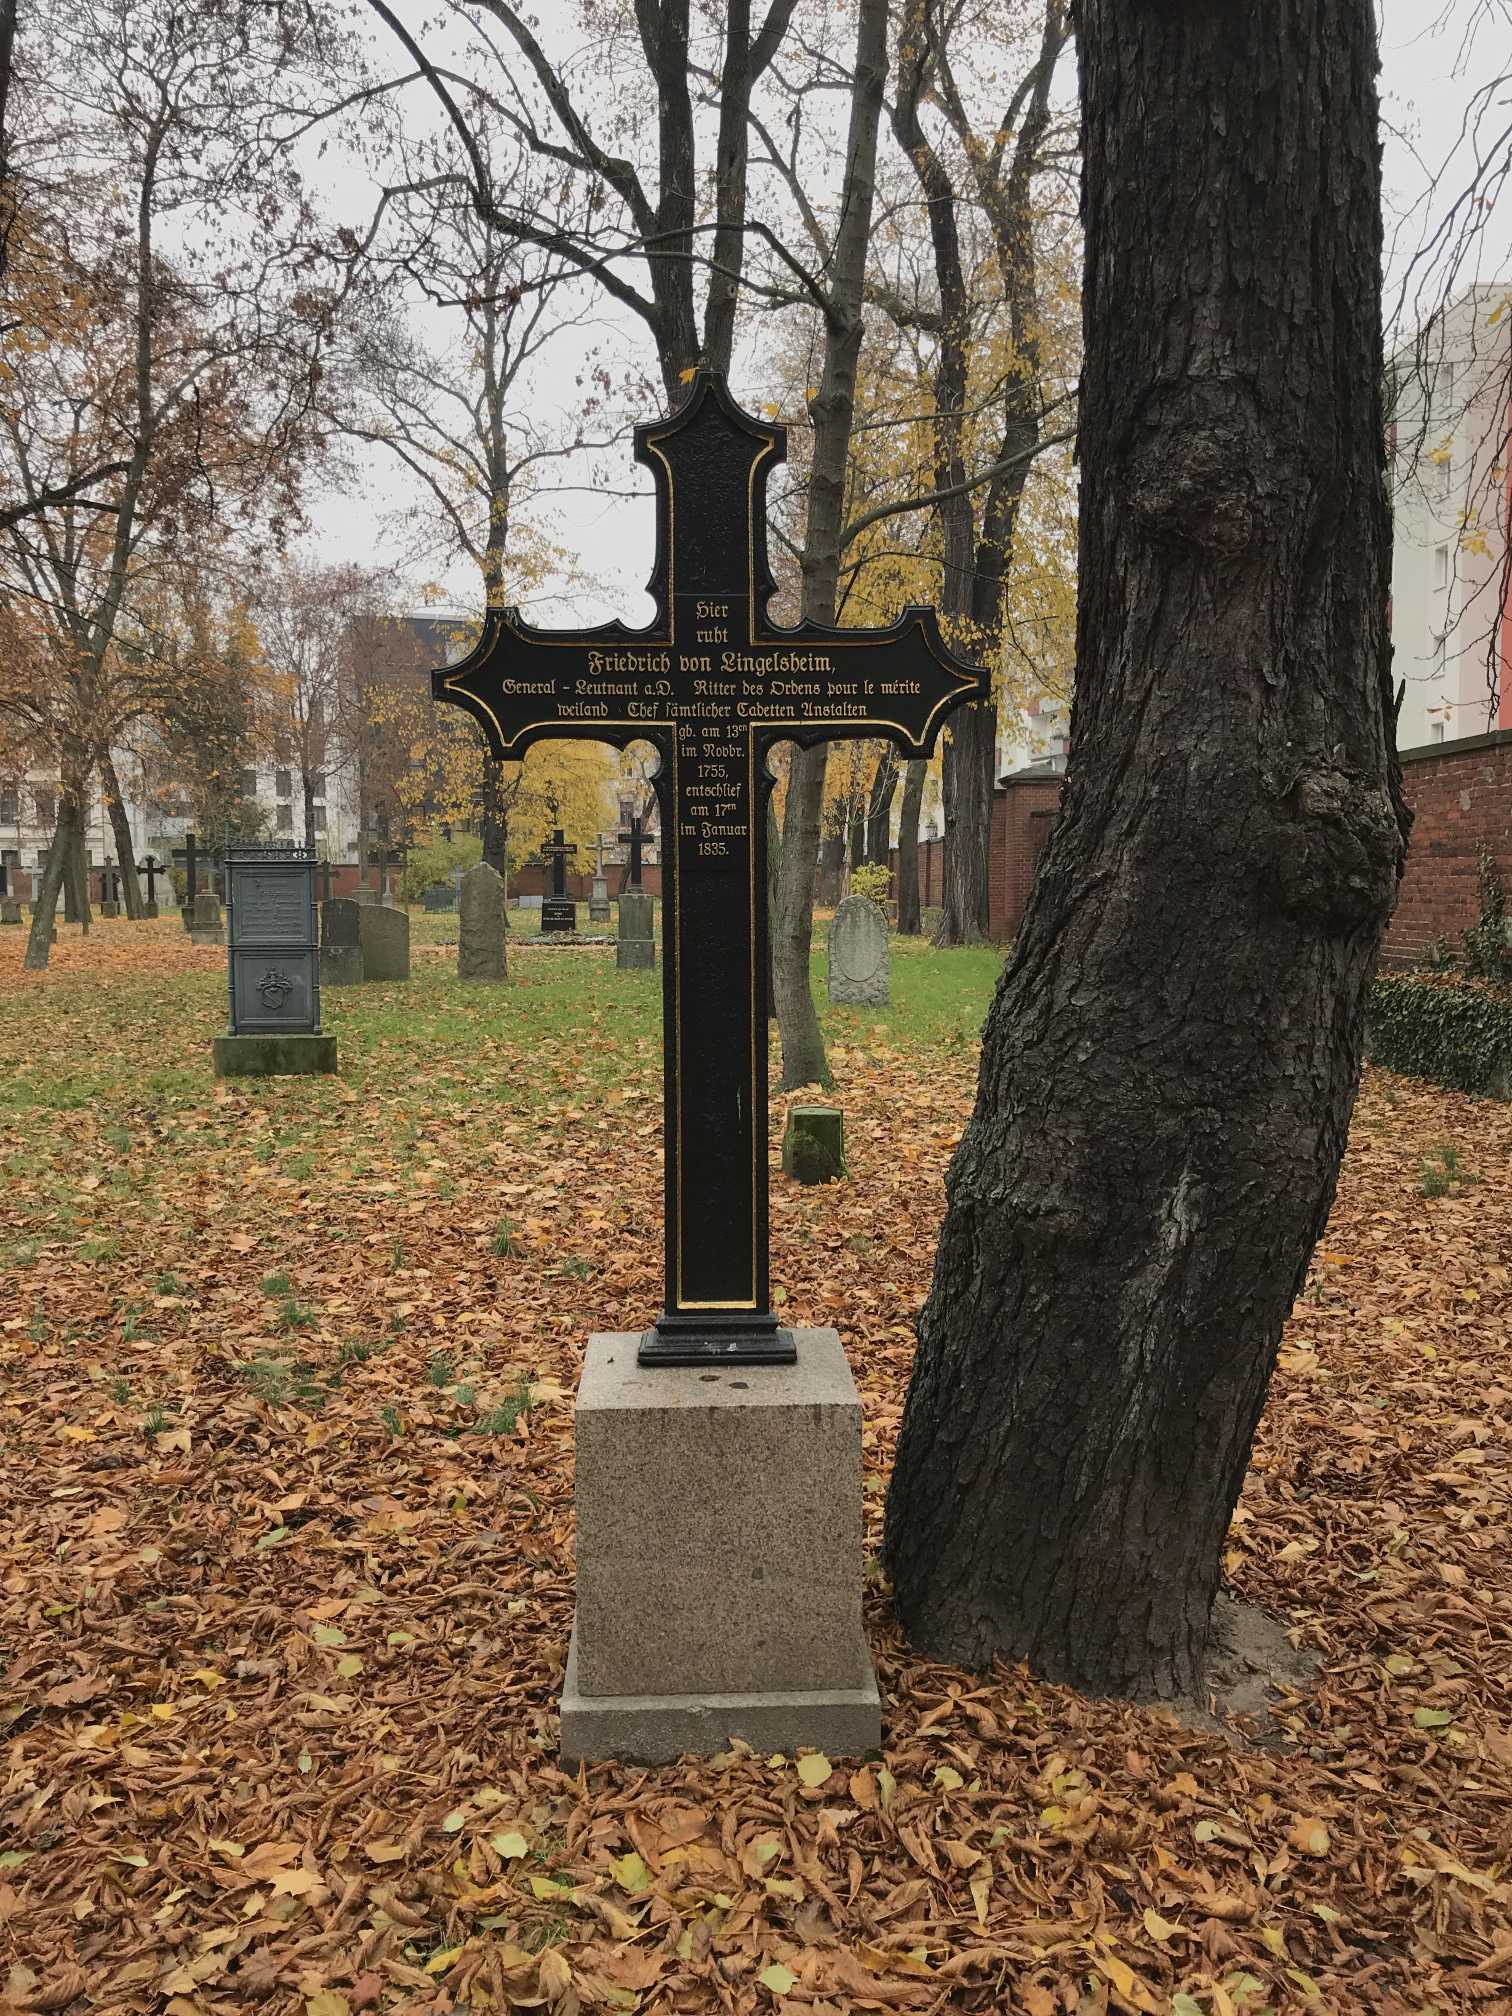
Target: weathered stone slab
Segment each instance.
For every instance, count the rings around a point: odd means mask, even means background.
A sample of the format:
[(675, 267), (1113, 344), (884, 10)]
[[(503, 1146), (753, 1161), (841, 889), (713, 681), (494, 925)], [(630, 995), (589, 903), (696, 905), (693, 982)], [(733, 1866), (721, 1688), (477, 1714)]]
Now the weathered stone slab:
[(617, 966), (620, 970), (655, 967), (655, 948), (653, 932), (653, 898), (643, 891), (627, 891), (619, 897)]
[(465, 980), (503, 981), (507, 976), (505, 892), (502, 878), (492, 866), (481, 861), (462, 875), (459, 911), (458, 977)]
[(782, 1165), (785, 1174), (804, 1184), (816, 1184), (837, 1180), (846, 1173), (844, 1149), (844, 1117), (841, 1109), (828, 1106), (804, 1105), (790, 1108), (783, 1140)]
[(218, 1036), (213, 1039), (213, 1057), (215, 1076), (240, 1076), (305, 1075), (336, 1072), (337, 1066), (336, 1036), (303, 1032), (269, 1032)]
[(202, 890), (195, 896), (190, 925), (190, 937), (195, 944), (221, 944), (224, 938), (223, 921), (219, 899), (210, 891)]
[(582, 1693), (578, 1672), (577, 1628), (574, 1624), (560, 1705), (561, 1753), (567, 1763), (620, 1760), (651, 1764), (668, 1763), (685, 1754), (712, 1756), (729, 1747), (730, 1737), (738, 1736), (762, 1753), (811, 1747), (834, 1759), (860, 1756), (880, 1746), (880, 1699), (865, 1640), (857, 1640), (854, 1687), (781, 1693), (591, 1696)]
[(593, 879), (589, 904), (589, 919), (591, 923), (602, 924), (610, 922), (612, 917), (606, 878), (597, 874)]
[(879, 1709), (862, 1631), (861, 1410), (854, 1382), (835, 1330), (798, 1330), (795, 1365), (641, 1369), (633, 1332), (592, 1336), (579, 1389), (576, 1419), (577, 1610), (573, 1664), (563, 1701), (563, 1748), (567, 1755), (666, 1757), (684, 1748), (714, 1750), (736, 1735), (758, 1744), (862, 1750), (879, 1742)]
[(363, 979), (367, 982), (407, 981), (410, 977), (410, 927), (407, 913), (385, 905), (374, 904), (359, 906), (359, 936), (363, 965)]
[(835, 1003), (858, 1005), (884, 1005), (890, 1000), (890, 974), (887, 918), (878, 905), (864, 896), (852, 895), (842, 900), (831, 922), (828, 937), (828, 997)]
[(22, 922), (21, 902), (12, 898), (0, 899), (0, 926), (20, 926)]
[(363, 978), (363, 957), (359, 932), (360, 905), (353, 899), (333, 898), (321, 904), (321, 935), (320, 978), (322, 987), (336, 987), (360, 984)]

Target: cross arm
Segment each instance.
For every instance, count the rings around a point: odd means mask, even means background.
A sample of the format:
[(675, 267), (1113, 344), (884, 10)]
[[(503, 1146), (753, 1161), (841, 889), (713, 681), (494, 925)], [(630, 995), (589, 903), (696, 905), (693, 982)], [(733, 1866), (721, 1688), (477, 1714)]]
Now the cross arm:
[(477, 642), (461, 660), (432, 672), (433, 699), (460, 706), (476, 720), (495, 758), (516, 761), (538, 740), (570, 738), (599, 740), (621, 748), (641, 739), (661, 743), (674, 660), (663, 630), (636, 631), (617, 621), (585, 630), (554, 632), (527, 624), (513, 608), (489, 611)]

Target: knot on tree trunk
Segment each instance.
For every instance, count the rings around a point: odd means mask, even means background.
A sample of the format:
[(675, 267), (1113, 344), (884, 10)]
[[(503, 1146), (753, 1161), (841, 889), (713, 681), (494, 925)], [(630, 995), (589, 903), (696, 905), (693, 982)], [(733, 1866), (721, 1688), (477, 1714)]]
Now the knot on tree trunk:
[(1404, 841), (1388, 791), (1342, 768), (1312, 770), (1294, 782), (1279, 812), (1270, 865), (1270, 890), (1278, 909), (1327, 931), (1346, 932), (1384, 923), (1393, 905), (1404, 856)]
[(1236, 559), (1251, 548), (1264, 529), (1268, 472), (1273, 458), (1269, 438), (1233, 384), (1193, 382), (1153, 394), (1137, 423), (1137, 438), (1125, 464), (1126, 499), (1134, 517), (1152, 543), (1192, 547), (1217, 559)]

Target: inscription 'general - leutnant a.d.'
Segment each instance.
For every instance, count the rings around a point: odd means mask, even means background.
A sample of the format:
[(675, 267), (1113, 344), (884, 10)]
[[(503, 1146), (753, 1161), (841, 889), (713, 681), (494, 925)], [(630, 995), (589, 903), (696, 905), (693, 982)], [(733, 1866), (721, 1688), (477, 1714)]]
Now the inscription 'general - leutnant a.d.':
[(636, 456), (655, 474), (658, 535), (653, 622), (639, 630), (615, 621), (575, 632), (538, 630), (512, 610), (490, 610), (478, 643), (465, 659), (434, 674), (435, 697), (464, 706), (481, 724), (497, 757), (516, 758), (543, 736), (654, 743), (660, 754), (666, 1063), (667, 1300), (645, 1357), (778, 1356), (767, 1278), (767, 1142), (765, 970), (767, 756), (774, 744), (882, 735), (924, 756), (952, 707), (987, 696), (987, 676), (946, 649), (932, 610), (908, 609), (890, 628), (855, 632), (807, 622), (789, 629), (772, 621), (764, 506), (765, 477), (784, 454), (784, 434), (736, 408), (719, 380), (700, 374), (678, 414), (636, 430)]

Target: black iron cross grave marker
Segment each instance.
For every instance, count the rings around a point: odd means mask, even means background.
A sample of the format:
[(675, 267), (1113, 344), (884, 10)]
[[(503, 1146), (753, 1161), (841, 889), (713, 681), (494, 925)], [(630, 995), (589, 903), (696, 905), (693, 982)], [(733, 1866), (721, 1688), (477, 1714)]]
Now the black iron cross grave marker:
[(496, 758), (516, 759), (543, 737), (580, 737), (622, 746), (645, 739), (660, 751), (663, 910), (666, 1307), (639, 1347), (641, 1363), (783, 1362), (794, 1353), (771, 1308), (767, 1248), (767, 1020), (765, 1002), (767, 752), (781, 740), (809, 745), (842, 737), (888, 737), (912, 755), (928, 754), (949, 711), (990, 692), (988, 675), (948, 651), (932, 609), (909, 608), (885, 630), (845, 630), (809, 623), (783, 630), (767, 614), (776, 586), (767, 560), (765, 478), (785, 454), (785, 432), (741, 411), (717, 376), (700, 373), (677, 414), (635, 430), (635, 457), (654, 471), (658, 520), (654, 622), (641, 632), (616, 621), (581, 631), (541, 631), (511, 609), (490, 611), (477, 644), (462, 661), (432, 674), (435, 697), (464, 706), (480, 724)]
[(640, 892), (642, 888), (642, 857), (643, 825), (641, 815), (631, 817), (628, 830), (622, 830), (618, 835), (618, 842), (629, 847), (628, 881), (625, 887), (631, 892)]
[(551, 876), (551, 895), (543, 901), (541, 927), (543, 934), (558, 933), (576, 933), (576, 904), (567, 898), (566, 863), (577, 851), (576, 843), (565, 843), (562, 828), (556, 827), (551, 842), (542, 845), (539, 851), (543, 860), (549, 864)]
[(147, 883), (147, 903), (152, 906), (156, 906), (156, 879), (158, 875), (165, 872), (165, 864), (158, 862), (150, 852), (145, 860), (137, 864), (137, 873), (146, 875)]

